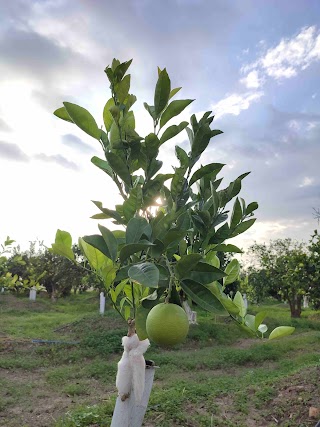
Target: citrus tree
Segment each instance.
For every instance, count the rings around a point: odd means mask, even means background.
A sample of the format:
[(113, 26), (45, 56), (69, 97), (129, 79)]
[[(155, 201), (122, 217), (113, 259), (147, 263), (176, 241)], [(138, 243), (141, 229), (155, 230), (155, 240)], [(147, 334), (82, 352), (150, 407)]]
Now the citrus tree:
[[(111, 95), (103, 110), (103, 127), (99, 127), (93, 116), (81, 106), (68, 102), (54, 112), (57, 117), (79, 127), (99, 143), (103, 154), (102, 158), (94, 156), (90, 161), (106, 175), (110, 183), (116, 186), (123, 200), (121, 204), (105, 207), (101, 201), (93, 201), (98, 211), (92, 218), (111, 221), (114, 225), (107, 227), (99, 222), (97, 234), (85, 236), (79, 239), (79, 246), (102, 282), (113, 305), (124, 319), (135, 318), (137, 331), (140, 339), (151, 335), (156, 342), (158, 334), (151, 333), (151, 326), (145, 330), (146, 318), (166, 319), (177, 318), (181, 303), (188, 298), (209, 312), (229, 315), (250, 332), (257, 333), (264, 316), (248, 316), (239, 291), (232, 300), (224, 292), (225, 286), (235, 280), (239, 273), (239, 263), (234, 259), (225, 270), (221, 269), (217, 253), (240, 253), (241, 249), (225, 241), (248, 230), (255, 223), (254, 212), (259, 205), (255, 202), (247, 203), (239, 197), (242, 181), (250, 172), (244, 173), (222, 189), (223, 178), (218, 176), (225, 164), (212, 162), (203, 165), (204, 155), (212, 139), (217, 140), (222, 131), (211, 128), (214, 117), (210, 110), (198, 118), (193, 114), (189, 120), (173, 124), (171, 119), (176, 118), (192, 103), (193, 99), (174, 99), (181, 88), (173, 88), (166, 69), (158, 69), (153, 104), (143, 103), (150, 116), (151, 132), (145, 136), (140, 136), (135, 129), (135, 117), (132, 108), (137, 99), (130, 91), (131, 76), (127, 73), (132, 61), (122, 62), (115, 59), (105, 70), (110, 85)], [(185, 150), (179, 145), (174, 146), (177, 163), (170, 173), (161, 173), (163, 163), (159, 158), (159, 152), (165, 144), (172, 144), (175, 137), (185, 130), (189, 142), (189, 149)], [(71, 248), (72, 240), (68, 232), (58, 230), (52, 250), (75, 261)], [(165, 316), (151, 314), (156, 310), (161, 311), (163, 303), (170, 306), (164, 308)], [(172, 344), (184, 338), (185, 333), (181, 333)], [(169, 326), (163, 323), (160, 329), (164, 330)]]

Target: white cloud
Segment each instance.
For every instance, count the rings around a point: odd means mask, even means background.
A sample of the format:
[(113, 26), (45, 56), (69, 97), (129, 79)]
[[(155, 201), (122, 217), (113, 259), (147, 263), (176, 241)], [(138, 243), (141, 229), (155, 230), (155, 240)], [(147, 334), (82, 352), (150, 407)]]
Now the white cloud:
[(229, 95), (215, 104), (212, 105), (212, 109), (214, 113), (216, 118), (221, 117), (226, 114), (232, 114), (236, 116), (240, 114), (242, 110), (246, 110), (250, 107), (251, 103), (256, 101), (263, 96), (263, 92), (249, 92), (241, 94), (240, 93), (236, 93)]
[(240, 80), (240, 83), (244, 84), (248, 89), (256, 89), (263, 85), (263, 79), (261, 79), (259, 78), (259, 74), (257, 70), (253, 70), (244, 78)]
[(301, 188), (309, 186), (313, 184), (314, 180), (314, 178), (308, 177), (304, 177), (303, 181), (302, 182), (299, 186)]
[(271, 48), (255, 62), (242, 67), (242, 72), (247, 73), (250, 69), (251, 71), (244, 80), (254, 71), (258, 70), (263, 74), (276, 80), (290, 78), (296, 76), (300, 71), (304, 70), (317, 61), (320, 60), (320, 32), (315, 26), (311, 26), (302, 29), (295, 37), (282, 39), (278, 45), (273, 48)]

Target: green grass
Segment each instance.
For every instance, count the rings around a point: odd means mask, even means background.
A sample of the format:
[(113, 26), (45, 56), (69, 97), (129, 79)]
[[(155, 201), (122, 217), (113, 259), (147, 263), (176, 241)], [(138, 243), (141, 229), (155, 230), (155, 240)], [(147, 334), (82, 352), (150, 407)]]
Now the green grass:
[[(187, 342), (175, 348), (164, 350), (152, 344), (146, 355), (161, 367), (157, 369), (154, 385), (145, 419), (148, 426), (183, 426), (187, 427), (222, 426), (248, 427), (248, 419), (252, 425), (303, 427), (314, 426), (308, 418), (308, 406), (316, 405), (317, 378), (320, 367), (320, 329), (319, 312), (305, 311), (301, 319), (290, 320), (288, 307), (282, 304), (273, 304), (269, 306), (250, 307), (251, 314), (268, 308), (269, 312), (266, 322), (270, 330), (279, 325), (295, 325), (295, 334), (278, 341), (272, 341), (247, 338), (244, 332), (228, 319), (198, 310), (199, 325), (191, 326)], [(0, 305), (1, 324), (0, 347), (0, 411), (4, 414), (0, 418), (0, 427), (39, 427), (43, 425), (50, 427), (109, 427), (116, 396), (115, 377), (121, 350), (121, 338), (126, 332), (126, 327), (113, 310), (108, 309), (105, 316), (98, 315), (98, 300), (93, 292), (60, 300), (54, 303), (44, 298), (30, 304), (26, 298), (1, 296)], [(55, 344), (34, 344), (30, 341), (36, 338), (45, 340), (78, 341), (79, 345)], [(292, 398), (284, 394), (291, 383), (304, 384), (305, 388)], [(24, 396), (32, 394), (33, 399), (27, 401)], [(283, 401), (279, 400), (279, 393), (285, 395)], [(279, 421), (276, 425), (273, 416)]]

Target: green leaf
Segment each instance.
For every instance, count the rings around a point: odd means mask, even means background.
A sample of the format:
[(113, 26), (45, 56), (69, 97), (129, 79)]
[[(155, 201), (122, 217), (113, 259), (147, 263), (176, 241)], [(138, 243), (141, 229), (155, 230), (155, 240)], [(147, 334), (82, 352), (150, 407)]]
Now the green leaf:
[(183, 290), (194, 302), (207, 311), (212, 312), (217, 314), (225, 311), (221, 303), (211, 291), (201, 284), (193, 280), (185, 279), (179, 283)]
[(240, 265), (237, 259), (233, 259), (227, 266), (225, 270), (225, 272), (227, 275), (227, 276), (224, 280), (224, 284), (225, 286), (234, 282), (238, 278), (240, 270)]
[(225, 165), (220, 163), (212, 163), (202, 167), (195, 172), (192, 176), (189, 184), (190, 186), (197, 181), (207, 175), (209, 175), (213, 173), (214, 172), (218, 173)]
[(127, 97), (129, 92), (130, 86), (130, 82), (131, 76), (129, 75), (131, 74), (127, 75), (115, 86), (115, 92), (119, 103), (122, 104)]
[(218, 252), (223, 252), (228, 253), (226, 252), (235, 253), (243, 253), (243, 251), (241, 249), (234, 245), (230, 244), (221, 244), (214, 247), (214, 251)]
[(171, 244), (174, 242), (178, 242), (177, 243), (186, 235), (187, 231), (185, 230), (172, 229), (168, 231), (168, 233), (164, 236), (163, 240), (164, 248), (166, 248)]
[(151, 236), (152, 230), (150, 225), (146, 219), (141, 217), (131, 218), (127, 226), (126, 233), (126, 242), (127, 244), (132, 243), (138, 243), (144, 233), (149, 239)]
[(117, 258), (118, 244), (116, 237), (114, 236), (112, 232), (105, 227), (99, 224), (98, 227), (107, 246), (110, 254), (110, 259), (111, 257), (112, 261), (116, 261)]
[(99, 201), (92, 201), (100, 210), (104, 215), (102, 218), (99, 213), (98, 215), (100, 215), (100, 217), (99, 217), (96, 215), (94, 215), (95, 219), (105, 219), (112, 218), (116, 220), (117, 222), (122, 223), (122, 218), (120, 214), (119, 216), (119, 213), (113, 210), (108, 209), (103, 207), (101, 202)]
[(256, 332), (255, 321), (255, 316), (250, 314), (246, 314), (245, 319), (245, 325), (248, 326), (251, 331)]
[(217, 130), (211, 130), (208, 124), (206, 122), (204, 125), (203, 123), (195, 133), (191, 153), (192, 151), (192, 156), (194, 159), (201, 155), (203, 152), (207, 147), (212, 137), (220, 134), (224, 132)]
[(246, 216), (247, 215), (251, 214), (254, 210), (258, 209), (258, 204), (257, 202), (253, 202), (251, 203), (247, 206), (247, 207), (245, 211)]
[(157, 288), (159, 281), (159, 271), (157, 267), (152, 263), (148, 262), (143, 263), (134, 265), (129, 268), (128, 274), (131, 280), (138, 283), (143, 286), (148, 287)]
[(206, 262), (207, 262), (217, 268), (220, 268), (220, 260), (216, 254), (216, 252), (210, 251), (205, 257)]
[(234, 203), (232, 214), (231, 216), (230, 229), (234, 229), (239, 223), (241, 220), (243, 215), (241, 205), (239, 200), (238, 197), (237, 197)]
[(113, 178), (113, 171), (108, 162), (95, 156), (93, 158), (92, 156), (91, 162), (96, 166), (105, 172), (112, 178)]
[(239, 313), (239, 309), (234, 303), (222, 290), (220, 283), (216, 282), (213, 283), (207, 286), (211, 291), (219, 300), (227, 312), (232, 315), (238, 315)]
[(250, 219), (246, 221), (241, 222), (235, 229), (230, 236), (230, 238), (234, 237), (246, 231), (253, 225), (256, 220), (256, 218), (252, 219)]
[(163, 69), (160, 73), (158, 79), (155, 90), (154, 100), (155, 112), (156, 116), (159, 116), (166, 106), (169, 99), (169, 97), (171, 89), (171, 83), (168, 75), (166, 69)]
[(123, 206), (123, 211), (124, 215), (128, 222), (136, 213), (136, 212), (140, 210), (142, 201), (142, 189), (140, 185), (138, 185), (130, 191), (130, 194), (127, 200), (124, 201)]
[(127, 244), (121, 248), (120, 253), (120, 262), (122, 263), (126, 261), (129, 257), (135, 253), (139, 252), (150, 247), (154, 246), (153, 243), (149, 242), (145, 241), (147, 242), (139, 243), (135, 243)]
[(226, 273), (213, 265), (204, 261), (200, 260), (198, 264), (193, 267), (191, 272), (189, 272), (187, 277), (191, 279), (199, 282), (203, 284), (209, 284), (226, 276)]
[(85, 132), (96, 139), (100, 141), (101, 134), (100, 130), (97, 125), (95, 120), (91, 114), (84, 108), (72, 103), (64, 102), (64, 106), (68, 114), (71, 118), (74, 123)]
[(112, 255), (111, 255), (108, 247), (104, 239), (101, 235), (92, 235), (88, 236), (84, 236), (82, 239), (87, 243), (97, 249), (101, 252), (107, 257), (111, 260), (112, 260)]
[(149, 106), (145, 101), (144, 104), (143, 104), (145, 108), (153, 119), (154, 121), (156, 118), (155, 107), (153, 106)]
[(172, 89), (169, 96), (169, 100), (177, 94), (181, 89), (181, 87), (176, 88)]
[(113, 98), (110, 98), (105, 105), (103, 112), (103, 120), (107, 131), (110, 132), (112, 124), (114, 120), (112, 115), (109, 109), (115, 105), (114, 102)]
[(79, 238), (79, 247), (80, 245), (82, 251), (87, 259), (90, 265), (94, 270), (99, 271), (106, 263), (109, 259), (100, 251), (94, 247), (85, 242), (82, 238)]
[(175, 173), (171, 182), (171, 195), (173, 199), (176, 199), (180, 194), (181, 193), (186, 180), (184, 178), (185, 172), (186, 174), (186, 167), (180, 167), (175, 169)]
[(63, 256), (71, 260), (74, 260), (74, 254), (72, 250), (72, 239), (70, 233), (58, 229), (56, 233), (55, 239), (55, 243), (53, 245), (52, 243), (51, 252), (55, 253), (55, 254)]
[(294, 327), (286, 326), (282, 326), (275, 328), (270, 334), (269, 339), (274, 339), (281, 338), (285, 336), (291, 335), (295, 330), (295, 328)]
[(166, 129), (160, 139), (160, 144), (162, 145), (163, 143), (179, 134), (182, 130), (186, 128), (188, 124), (188, 122), (182, 122), (178, 125), (173, 125)]
[(190, 103), (194, 101), (195, 100), (188, 99), (184, 100), (176, 100), (171, 102), (165, 110), (162, 115), (160, 121), (160, 129), (172, 118), (180, 114)]
[(65, 108), (66, 107), (62, 107), (56, 110), (55, 110), (53, 114), (57, 117), (68, 122), (73, 123), (74, 123), (70, 116)]
[(145, 150), (148, 157), (149, 158), (151, 159), (157, 156), (159, 147), (161, 145), (160, 141), (157, 136), (153, 133), (151, 133), (145, 137)]
[(246, 314), (246, 309), (243, 298), (240, 292), (238, 291), (237, 291), (235, 296), (233, 300), (233, 302), (239, 309), (239, 313), (240, 317), (244, 318)]
[(261, 324), (267, 315), (267, 312), (266, 311), (262, 311), (258, 313), (257, 313), (255, 317), (255, 328), (258, 329), (258, 328)]
[(130, 174), (127, 166), (121, 158), (117, 155), (112, 152), (108, 152), (107, 154), (106, 152), (106, 157), (110, 165), (115, 173), (130, 187), (131, 185), (131, 176)]
[(132, 62), (132, 58), (131, 60), (125, 62), (118, 65), (114, 71), (114, 74), (118, 80), (119, 81), (121, 80), (127, 71), (130, 66)]
[(186, 276), (186, 274), (194, 268), (202, 258), (202, 255), (198, 254), (190, 254), (188, 255), (182, 256), (180, 260), (177, 262), (176, 267), (176, 271), (178, 275), (178, 277), (182, 278)]
[(187, 168), (189, 164), (189, 159), (188, 155), (181, 147), (177, 146), (175, 148), (176, 155), (180, 163), (181, 167)]

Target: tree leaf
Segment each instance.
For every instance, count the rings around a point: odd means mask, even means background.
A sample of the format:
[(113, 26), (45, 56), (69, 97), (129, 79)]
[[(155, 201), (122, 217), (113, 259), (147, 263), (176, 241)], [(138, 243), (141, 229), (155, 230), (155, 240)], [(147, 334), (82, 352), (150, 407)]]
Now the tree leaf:
[(84, 236), (82, 239), (87, 243), (97, 249), (105, 255), (111, 260), (112, 260), (112, 255), (111, 255), (108, 247), (104, 239), (101, 235), (91, 235), (89, 236)]
[(202, 167), (195, 172), (192, 176), (189, 184), (190, 186), (197, 181), (207, 175), (209, 175), (213, 173), (214, 172), (218, 173), (225, 165), (226, 164), (216, 163), (212, 163)]
[(56, 233), (55, 239), (55, 243), (53, 245), (52, 243), (51, 252), (55, 253), (55, 254), (63, 256), (71, 260), (74, 260), (74, 254), (72, 250), (72, 239), (70, 233), (67, 232), (62, 230), (58, 229)]
[(176, 88), (172, 89), (169, 96), (169, 100), (177, 94), (181, 89), (181, 87)]
[(234, 229), (239, 223), (241, 220), (243, 215), (241, 205), (239, 200), (238, 197), (237, 197), (234, 203), (232, 214), (231, 216), (230, 229)]
[(107, 131), (110, 132), (112, 124), (114, 120), (112, 115), (109, 109), (115, 105), (114, 102), (113, 98), (110, 98), (105, 105), (103, 112), (103, 120)]
[(144, 104), (143, 104), (145, 108), (153, 119), (154, 121), (156, 118), (155, 107), (153, 106), (149, 106), (145, 101)]
[(239, 309), (239, 313), (240, 317), (244, 318), (246, 314), (246, 309), (242, 295), (239, 291), (237, 291), (235, 296), (233, 300), (233, 302)]
[[(113, 210), (108, 209), (103, 207), (101, 202), (99, 201), (92, 201), (100, 210), (105, 216), (103, 218), (101, 217), (99, 218), (104, 219), (112, 218), (116, 220), (117, 222), (122, 223), (122, 219), (121, 215), (117, 212)], [(95, 219), (98, 219), (98, 216), (96, 215), (93, 216), (97, 218)], [(99, 213), (98, 215), (100, 215)]]
[(267, 312), (266, 311), (262, 311), (258, 313), (257, 313), (255, 317), (255, 328), (258, 329), (258, 328), (261, 324), (267, 315)]
[(189, 164), (189, 159), (188, 155), (181, 147), (177, 146), (175, 148), (176, 155), (180, 163), (181, 167), (187, 168)]
[(113, 171), (108, 162), (95, 156), (91, 158), (91, 162), (96, 166), (105, 172), (112, 178), (113, 178)]
[(177, 262), (176, 267), (177, 276), (181, 278), (186, 277), (187, 273), (193, 269), (198, 263), (202, 258), (202, 255), (198, 254), (190, 254), (188, 255), (182, 256), (180, 260)]
[(127, 75), (115, 86), (115, 92), (117, 97), (120, 104), (122, 104), (127, 97), (129, 92), (130, 86), (130, 82), (131, 76), (129, 75), (131, 74)]
[(74, 123), (85, 132), (96, 139), (100, 141), (101, 134), (100, 130), (97, 125), (95, 120), (91, 114), (84, 108), (72, 103), (64, 102), (64, 106), (68, 114), (71, 118)]
[(247, 207), (245, 211), (245, 214), (248, 215), (254, 211), (254, 210), (258, 209), (258, 203), (256, 202), (251, 202)]
[(201, 284), (193, 280), (185, 279), (180, 282), (180, 285), (184, 292), (196, 303), (201, 307), (206, 310), (217, 314), (225, 311), (221, 303), (211, 291)]
[(159, 271), (157, 267), (152, 263), (148, 262), (143, 262), (145, 263), (138, 264), (131, 266), (128, 272), (130, 279), (139, 284), (146, 287), (157, 288), (159, 283)]
[(176, 100), (171, 102), (164, 111), (161, 116), (160, 123), (160, 129), (172, 118), (180, 114), (190, 103), (194, 101), (195, 100), (188, 99), (184, 100)]
[(73, 123), (74, 123), (70, 116), (65, 108), (66, 107), (62, 107), (56, 110), (55, 110), (53, 114), (57, 117), (68, 122)]
[(116, 261), (117, 257), (118, 245), (117, 239), (116, 238), (110, 230), (103, 226), (99, 224), (98, 227), (107, 246), (111, 257), (112, 261)]
[(81, 238), (79, 238), (79, 247), (80, 245), (82, 251), (87, 259), (90, 265), (94, 270), (98, 271), (108, 262), (109, 258), (108, 258), (100, 251), (86, 242)]
[(149, 239), (151, 236), (152, 230), (150, 225), (146, 219), (141, 217), (136, 217), (129, 220), (126, 231), (126, 242), (127, 244), (132, 243), (138, 243), (144, 233)]
[(186, 277), (201, 283), (205, 285), (213, 282), (222, 278), (226, 276), (226, 273), (213, 265), (202, 260), (200, 260), (198, 264), (196, 264), (188, 274)]
[(141, 207), (142, 199), (142, 189), (140, 185), (137, 185), (136, 187), (131, 190), (128, 199), (124, 201), (123, 206), (123, 211), (125, 218), (129, 221)]
[(121, 158), (117, 155), (112, 152), (107, 152), (106, 155), (108, 161), (114, 172), (130, 187), (131, 185), (131, 176), (130, 174), (127, 166)]
[(168, 75), (166, 69), (163, 69), (160, 73), (158, 79), (155, 90), (154, 100), (155, 112), (156, 116), (159, 116), (160, 114), (166, 106), (169, 99), (169, 97), (171, 89), (171, 83)]
[(227, 266), (225, 270), (225, 272), (227, 275), (224, 280), (224, 284), (225, 286), (234, 282), (238, 278), (240, 270), (240, 265), (237, 259), (233, 259)]
[(146, 242), (140, 243), (133, 243), (127, 244), (121, 248), (120, 253), (120, 262), (122, 263), (126, 261), (126, 259), (135, 253), (139, 252), (150, 247), (154, 246), (153, 243), (145, 241)]
[(166, 129), (162, 135), (160, 139), (160, 144), (162, 145), (163, 143), (179, 134), (182, 130), (186, 128), (188, 124), (188, 122), (182, 122), (178, 125), (173, 125)]
[(160, 141), (157, 136), (153, 133), (151, 133), (145, 137), (145, 151), (149, 159), (151, 159), (157, 156), (159, 148), (160, 144), (161, 145)]
[(291, 335), (295, 330), (295, 328), (294, 327), (286, 326), (282, 326), (275, 328), (270, 334), (269, 339), (274, 339), (281, 338), (285, 336)]
[(255, 223), (256, 219), (255, 217), (254, 219), (250, 219), (242, 222), (237, 226), (230, 236), (230, 238), (234, 237), (246, 231)]
[(234, 253), (243, 253), (243, 251), (241, 249), (234, 245), (230, 244), (221, 244), (214, 247), (213, 250), (217, 252)]

